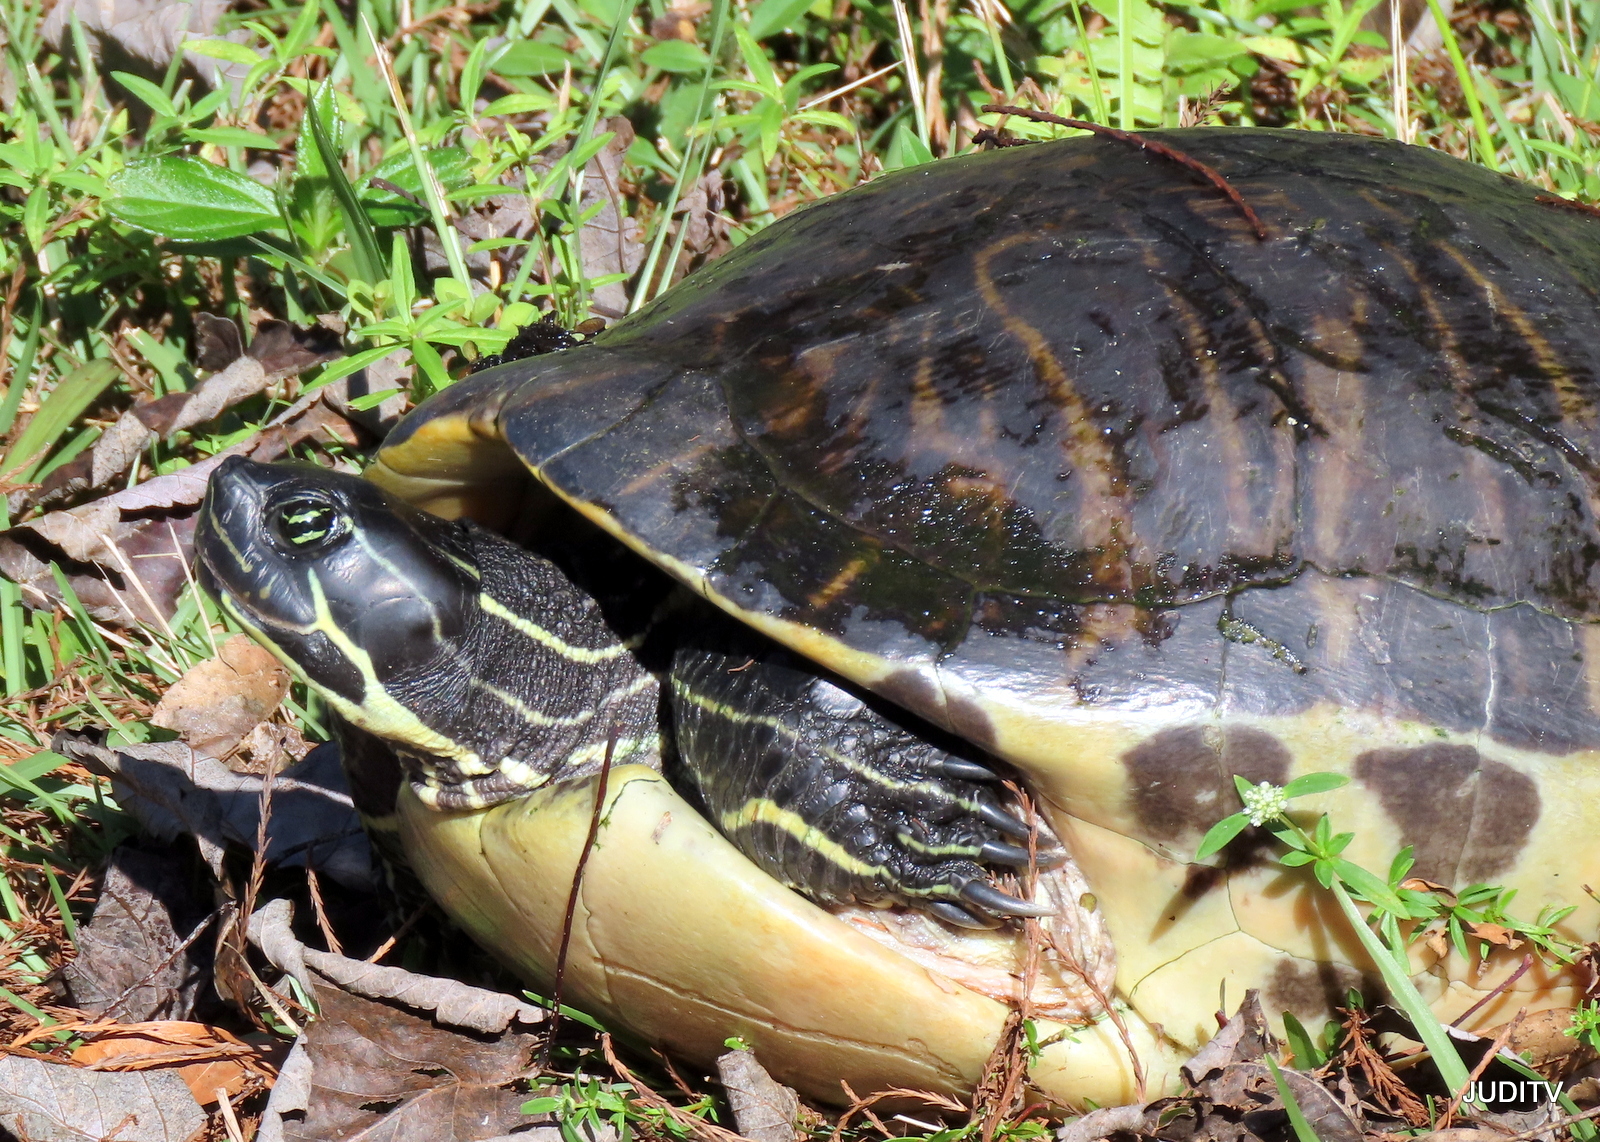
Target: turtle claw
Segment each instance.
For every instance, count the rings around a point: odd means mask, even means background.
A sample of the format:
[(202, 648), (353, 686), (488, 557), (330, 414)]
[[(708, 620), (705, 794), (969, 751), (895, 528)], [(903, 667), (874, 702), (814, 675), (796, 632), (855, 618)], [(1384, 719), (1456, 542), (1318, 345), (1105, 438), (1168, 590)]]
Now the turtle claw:
[[(983, 862), (1021, 868), (1027, 867), (1031, 861), (1028, 848), (999, 841), (990, 841), (983, 844), (979, 853), (979, 859)], [(1033, 855), (1032, 862), (1037, 869), (1048, 870), (1060, 867), (1067, 862), (1067, 852), (1057, 847), (1039, 848)]]
[(1008, 813), (993, 801), (986, 798), (978, 802), (977, 814), (984, 822), (1005, 835), (1021, 840), (1026, 841), (1030, 834), (1030, 830), (1027, 824)]
[(1000, 891), (984, 881), (974, 879), (960, 888), (960, 896), (968, 904), (998, 917), (1029, 917), (1036, 918), (1051, 915), (1051, 909), (1029, 903)]
[(998, 780), (998, 775), (992, 770), (979, 764), (946, 755), (938, 759), (937, 764), (933, 767), (939, 776), (978, 782), (990, 782)]
[(990, 930), (999, 927), (1000, 922), (993, 917), (981, 914), (975, 914), (955, 904), (943, 901), (928, 902), (923, 905), (926, 911), (933, 916), (957, 927), (974, 930)]

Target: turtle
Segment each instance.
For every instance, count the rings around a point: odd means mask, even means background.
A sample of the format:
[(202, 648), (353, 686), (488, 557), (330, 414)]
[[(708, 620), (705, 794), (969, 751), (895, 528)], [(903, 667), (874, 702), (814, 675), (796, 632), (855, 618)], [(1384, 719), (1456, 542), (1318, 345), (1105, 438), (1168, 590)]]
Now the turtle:
[[(368, 810), (454, 921), (542, 989), (563, 965), (565, 997), (622, 1031), (704, 1062), (739, 1035), (779, 1079), (822, 1101), (890, 1086), (969, 1094), (1019, 1013), (1037, 1023), (1029, 1079), (1058, 1102), (1106, 1104), (1174, 1088), (1183, 1059), (1249, 989), (1309, 1026), (1377, 976), (1337, 908), (1304, 869), (1284, 868), (1253, 833), (1198, 861), (1201, 837), (1240, 806), (1233, 779), (1278, 784), (1318, 771), (1350, 779), (1307, 803), (1356, 835), (1345, 856), (1381, 873), (1408, 847), (1415, 876), (1439, 885), (1504, 884), (1526, 915), (1570, 905), (1557, 930), (1577, 942), (1594, 935), (1600, 843), (1589, 821), (1600, 785), (1600, 526), (1600, 221), (1590, 211), (1439, 152), (1372, 137), (1251, 128), (1193, 128), (1037, 142), (910, 167), (793, 212), (584, 344), (487, 368), (423, 401), (385, 440), (362, 478), (231, 461), (216, 470), (195, 536), (202, 580), (246, 628), (309, 679), (346, 723), (348, 758), (400, 755)], [(1414, 983), (1439, 1014), (1481, 1028), (1580, 996), (1574, 972), (1494, 948), (1484, 961), (1425, 944), (1413, 948)]]

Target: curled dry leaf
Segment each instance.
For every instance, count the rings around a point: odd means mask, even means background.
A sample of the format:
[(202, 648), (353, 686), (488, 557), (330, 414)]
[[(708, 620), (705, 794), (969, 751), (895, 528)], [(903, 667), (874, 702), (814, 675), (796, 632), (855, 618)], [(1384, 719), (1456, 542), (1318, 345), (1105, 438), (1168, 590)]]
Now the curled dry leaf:
[(801, 1136), (797, 1128), (800, 1106), (796, 1091), (775, 1081), (758, 1062), (753, 1051), (731, 1050), (718, 1058), (716, 1065), (740, 1134), (753, 1142), (795, 1142)]
[(128, 471), (151, 443), (211, 420), (228, 409), (266, 389), (270, 385), (343, 354), (336, 335), (321, 326), (297, 327), (278, 321), (262, 322), (248, 350), (190, 391), (174, 393), (129, 408), (97, 441), (87, 456), (58, 468), (31, 499), (36, 506), (47, 506), (88, 490), (105, 487)]
[(287, 1107), (274, 1093), (262, 1137), (323, 1142), (390, 1137), (416, 1142), (481, 1142), (539, 1122), (519, 1109), (533, 1094), (526, 1086), (527, 1062), (538, 1043), (535, 1035), (515, 1030), (488, 1036), (458, 1033), (390, 1004), (370, 1001), (325, 984), (314, 990), (321, 1016), (309, 1025), (298, 1043), (305, 1061), (296, 1068), (298, 1089), (304, 1094), (304, 1107)]
[(483, 1034), (500, 1034), (515, 1024), (533, 1026), (546, 1020), (544, 1010), (502, 993), (478, 988), (453, 980), (417, 974), (307, 947), (295, 937), (290, 926), (291, 908), (289, 901), (278, 898), (258, 908), (250, 917), (249, 938), (277, 967), (295, 977), (307, 990), (331, 983), (364, 998), (393, 1001), (432, 1015), (437, 1022)]
[(286, 668), (271, 654), (244, 635), (235, 635), (219, 648), (217, 656), (194, 665), (163, 695), (150, 720), (154, 725), (176, 731), (190, 748), (212, 757), (224, 757), (234, 750), (248, 734), (273, 715), (288, 692), (290, 676)]
[[(1569, 1008), (1545, 1010), (1524, 1015), (1511, 1030), (1505, 1049), (1524, 1060), (1541, 1073), (1551, 1076), (1566, 1075), (1596, 1058), (1596, 1052), (1585, 1041), (1571, 1033), (1573, 1009)], [(1479, 1033), (1486, 1039), (1498, 1039), (1501, 1028), (1494, 1028)]]

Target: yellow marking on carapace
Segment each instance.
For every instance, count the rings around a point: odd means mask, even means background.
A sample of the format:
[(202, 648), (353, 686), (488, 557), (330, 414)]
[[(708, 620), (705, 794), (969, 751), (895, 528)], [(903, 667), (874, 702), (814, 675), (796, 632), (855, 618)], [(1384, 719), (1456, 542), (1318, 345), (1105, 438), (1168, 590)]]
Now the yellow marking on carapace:
[(685, 470), (698, 459), (717, 450), (718, 442), (708, 441), (696, 444), (682, 452), (647, 469), (638, 476), (621, 486), (616, 495), (623, 498), (631, 497), (662, 478)]
[(1061, 435), (1068, 462), (1080, 490), (1079, 517), (1084, 548), (1097, 552), (1095, 579), (1105, 591), (1120, 592), (1132, 589), (1125, 553), (1134, 546), (1134, 530), (1121, 501), (1120, 478), (1114, 453), (1101, 434), (1096, 419), (1053, 352), (1043, 332), (1009, 309), (989, 270), (993, 260), (1015, 246), (1039, 240), (1035, 233), (1018, 233), (985, 246), (974, 259), (976, 284), (988, 308), (1000, 317), (1007, 332), (1024, 345), (1039, 380), (1046, 386), (1060, 413)]
[(510, 610), (487, 593), (479, 595), (481, 608), (487, 613), (500, 619), (535, 642), (573, 661), (586, 664), (596, 664), (613, 660), (626, 655), (643, 642), (642, 637), (638, 636), (602, 648), (588, 648), (569, 643), (552, 632)]
[[(1279, 536), (1273, 532), (1273, 524), (1293, 517), (1295, 441), (1292, 428), (1281, 420), (1274, 425), (1268, 417), (1256, 421), (1275, 455), (1277, 470), (1270, 474), (1273, 486), (1273, 506), (1264, 512), (1251, 503), (1245, 483), (1253, 468), (1239, 408), (1223, 384), (1214, 339), (1193, 302), (1167, 282), (1160, 247), (1153, 243), (1140, 243), (1141, 258), (1153, 280), (1163, 285), (1171, 311), (1181, 324), (1184, 355), (1198, 373), (1206, 411), (1200, 425), (1220, 454), (1216, 469), (1223, 492), (1219, 505), (1227, 522), (1224, 535), (1229, 555), (1275, 556)], [(1232, 311), (1245, 317), (1255, 335), (1259, 353), (1270, 355), (1272, 347), (1252, 316), (1235, 298)], [(1135, 551), (1133, 559), (1154, 564), (1161, 552)]]
[[(1312, 445), (1317, 464), (1315, 477), (1309, 481), (1314, 535), (1311, 551), (1332, 566), (1347, 566), (1351, 561), (1343, 553), (1348, 543), (1349, 521), (1346, 514), (1353, 499), (1360, 494), (1362, 478), (1372, 479), (1362, 436), (1368, 394), (1365, 375), (1356, 369), (1343, 370), (1308, 357), (1301, 365), (1307, 401), (1317, 407), (1319, 419), (1327, 435)], [(1363, 324), (1368, 295), (1354, 290), (1349, 295), (1352, 305), (1348, 313), (1317, 313), (1311, 318), (1318, 345), (1337, 344), (1337, 355), (1355, 360), (1361, 350), (1354, 330)], [(1331, 378), (1331, 389), (1324, 383)]]
[(1483, 293), (1496, 315), (1505, 317), (1530, 348), (1539, 367), (1556, 391), (1562, 417), (1567, 423), (1586, 428), (1592, 427), (1595, 422), (1592, 404), (1574, 384), (1568, 370), (1551, 345), (1525, 311), (1508, 299), (1496, 283), (1475, 266), (1455, 247), (1441, 242), (1434, 247), (1449, 256)]
[[(1383, 245), (1386, 252), (1411, 282), (1426, 314), (1429, 327), (1439, 340), (1440, 350), (1451, 376), (1450, 395), (1451, 406), (1461, 430), (1476, 434), (1482, 426), (1482, 419), (1477, 413), (1469, 397), (1475, 373), (1462, 350), (1453, 326), (1441, 309), (1436, 292), (1424, 278), (1415, 262), (1402, 251)], [(1469, 472), (1479, 505), (1474, 524), (1491, 535), (1505, 535), (1504, 497), (1499, 493), (1497, 475), (1500, 466), (1475, 448), (1462, 447), (1461, 463)], [(1369, 203), (1400, 221), (1402, 216), (1368, 195)]]
[(858, 555), (848, 563), (826, 584), (807, 598), (808, 605), (814, 609), (820, 611), (825, 609), (861, 575), (875, 560), (865, 555)]

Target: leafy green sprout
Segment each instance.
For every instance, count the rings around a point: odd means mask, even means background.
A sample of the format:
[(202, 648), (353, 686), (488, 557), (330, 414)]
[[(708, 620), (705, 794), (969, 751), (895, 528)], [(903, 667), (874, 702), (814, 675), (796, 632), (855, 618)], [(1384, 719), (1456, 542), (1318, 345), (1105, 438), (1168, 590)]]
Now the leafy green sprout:
[[(1253, 785), (1238, 775), (1234, 779), (1245, 808), (1215, 823), (1202, 840), (1195, 858), (1200, 861), (1214, 855), (1250, 826), (1264, 827), (1289, 850), (1278, 859), (1287, 868), (1309, 867), (1317, 882), (1332, 893), (1366, 952), (1376, 965), (1394, 1001), (1410, 1019), (1450, 1091), (1467, 1091), (1471, 1077), (1446, 1031), (1411, 982), (1406, 942), (1398, 923), (1432, 919), (1439, 910), (1434, 894), (1400, 887), (1412, 864), (1409, 848), (1399, 853), (1384, 879), (1341, 856), (1355, 834), (1333, 834), (1329, 817), (1324, 813), (1309, 832), (1288, 816), (1289, 801), (1328, 792), (1347, 784), (1348, 777), (1319, 772), (1297, 778), (1281, 788), (1265, 783)], [(1357, 897), (1371, 907), (1370, 916), (1363, 916), (1356, 903)]]

